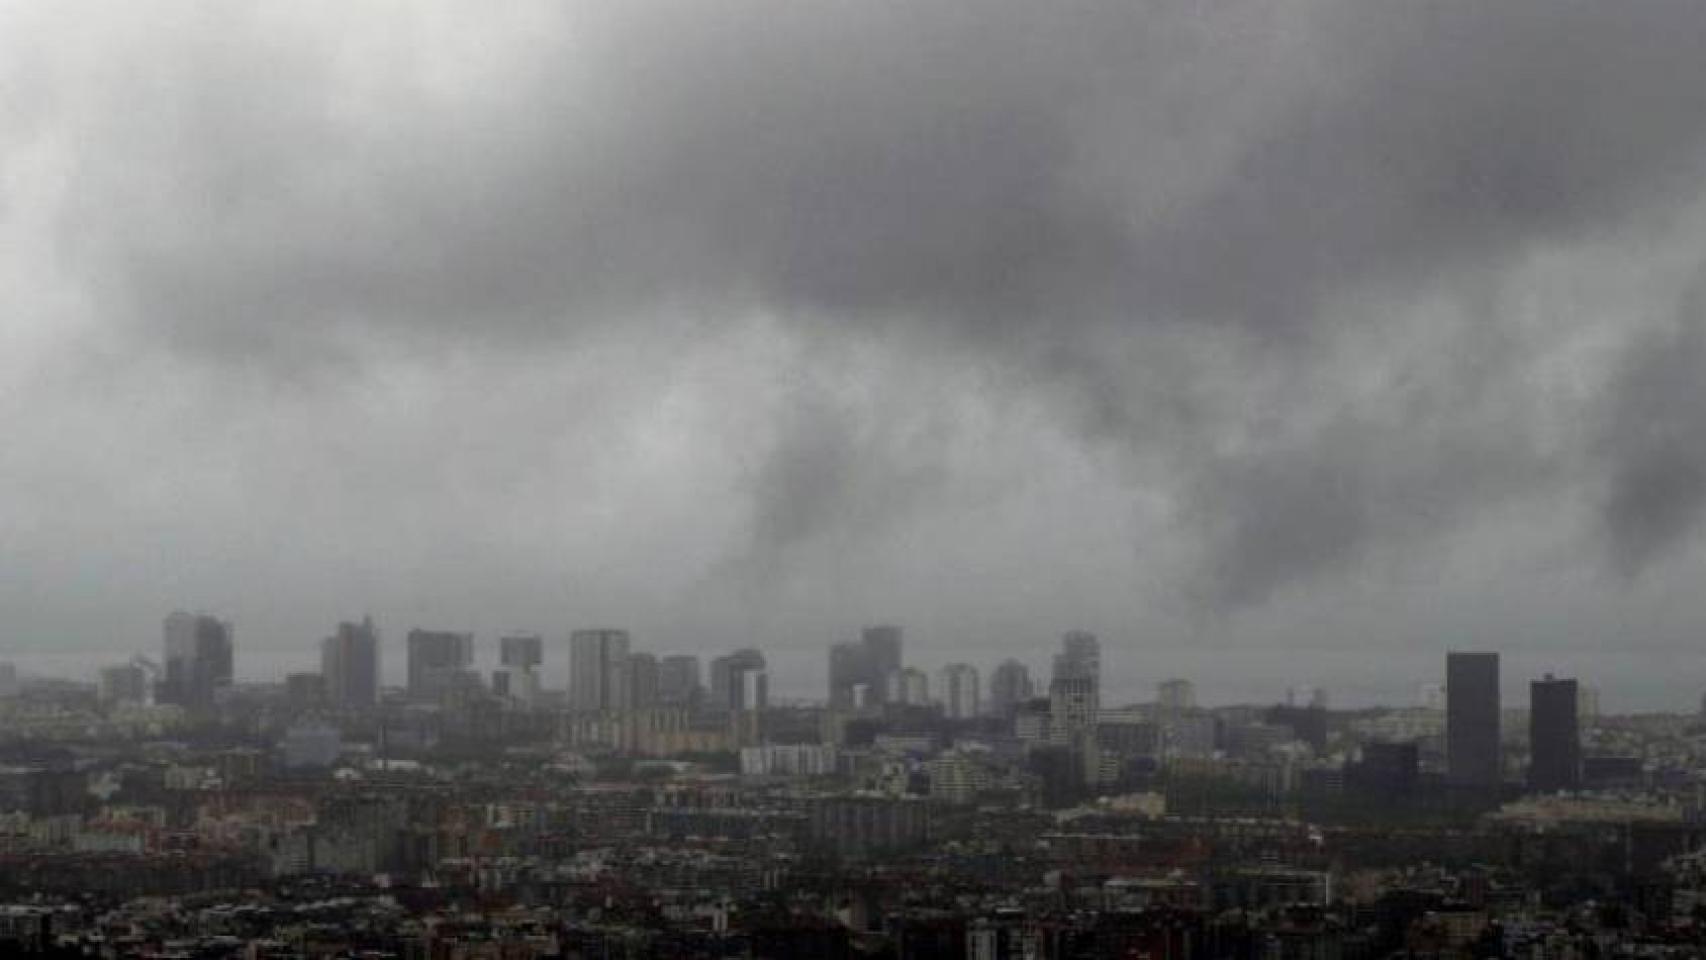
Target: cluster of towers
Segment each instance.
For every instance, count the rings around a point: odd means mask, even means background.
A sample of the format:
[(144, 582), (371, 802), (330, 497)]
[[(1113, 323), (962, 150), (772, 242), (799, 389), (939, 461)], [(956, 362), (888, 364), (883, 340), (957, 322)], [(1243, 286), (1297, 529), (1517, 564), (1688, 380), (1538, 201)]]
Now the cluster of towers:
[[(1449, 783), (1464, 789), (1496, 791), (1503, 782), (1503, 767), (1499, 654), (1492, 652), (1451, 652), (1447, 658), (1447, 766)], [(1581, 783), (1580, 720), (1580, 691), (1576, 680), (1547, 677), (1531, 681), (1529, 723), (1530, 745), (1528, 788), (1544, 793), (1575, 788)]]

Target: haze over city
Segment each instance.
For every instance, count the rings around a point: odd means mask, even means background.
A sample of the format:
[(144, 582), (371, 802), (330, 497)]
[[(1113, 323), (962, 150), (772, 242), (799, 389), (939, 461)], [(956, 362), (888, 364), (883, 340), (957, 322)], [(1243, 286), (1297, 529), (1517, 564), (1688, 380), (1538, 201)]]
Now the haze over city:
[(0, 611), (0, 654), (28, 673), (90, 677), (99, 664), (157, 650), (171, 610), (207, 610), (235, 623), (237, 678), (270, 680), (313, 665), (332, 625), (371, 612), (387, 639), (387, 681), (400, 682), (402, 636), (413, 627), (542, 632), (563, 665), (570, 630), (619, 624), (645, 649), (717, 655), (748, 645), (765, 650), (776, 697), (822, 697), (828, 646), (872, 623), (904, 623), (911, 657), (926, 667), (1020, 657), (1038, 671), (1062, 631), (1099, 634), (1110, 703), (1188, 675), (1208, 702), (1275, 701), (1298, 682), (1332, 689), (1336, 703), (1409, 702), (1452, 649), (1501, 650), (1509, 691), (1549, 670), (1596, 685), (1608, 710), (1692, 709), (1706, 683), (1705, 637), (1706, 339), (1699, 271), (1706, 228), (1706, 7), (1696, 3), (1197, 2), (1050, 4), (763, 4), (676, 2), (638, 4), (22, 4), (0, 12)]

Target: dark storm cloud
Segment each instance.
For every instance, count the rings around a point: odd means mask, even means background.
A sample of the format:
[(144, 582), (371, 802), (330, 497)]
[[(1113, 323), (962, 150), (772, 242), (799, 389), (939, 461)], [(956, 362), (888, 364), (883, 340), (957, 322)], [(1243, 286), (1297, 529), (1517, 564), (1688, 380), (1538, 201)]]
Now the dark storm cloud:
[(1671, 551), (1697, 530), (1706, 511), (1706, 391), (1706, 298), (1698, 288), (1682, 305), (1672, 323), (1633, 342), (1614, 383), (1613, 399), (1600, 428), (1597, 451), (1608, 463), (1609, 482), (1603, 505), (1603, 522), (1614, 560), (1624, 572), (1634, 573)]
[[(984, 356), (1011, 389), (1062, 398), (1075, 428), (1122, 453), (1136, 484), (1161, 486), (1205, 555), (1192, 580), (1212, 604), (1257, 603), (1278, 588), (1346, 565), (1380, 542), (1433, 539), (1534, 486), (1569, 455), (1539, 450), (1534, 399), (1522, 393), (1548, 335), (1508, 327), (1499, 296), (1462, 307), (1457, 287), (1487, 284), (1536, 253), (1652, 225), (1695, 198), (1706, 128), (1706, 5), (1678, 0), (1619, 5), (1580, 1), (1180, 3), (612, 4), (545, 14), (514, 54), (446, 97), (404, 82), (337, 109), (350, 79), (325, 37), (280, 33), (230, 13), (140, 84), (116, 84), (79, 173), (71, 242), (132, 328), (185, 354), (288, 364), (387, 337), (532, 345), (611, 326), (644, 340), (654, 314), (783, 316), (806, 339), (877, 338), (907, 351), (921, 344)], [(1702, 399), (1699, 336), (1686, 324), (1671, 349), (1645, 350), (1593, 405), (1613, 411), (1599, 462), (1612, 479), (1603, 519), (1618, 564), (1634, 570), (1689, 533), (1700, 516), (1702, 454), (1680, 413)], [(777, 425), (773, 456), (752, 483), (757, 541), (777, 546), (865, 527), (888, 504), (914, 501), (932, 451), (874, 441), (883, 407), (844, 412), (808, 398)], [(1428, 353), (1369, 388), (1361, 374), (1413, 346)], [(1422, 306), (1433, 300), (1469, 316), (1436, 322)], [(1437, 322), (1442, 335), (1408, 338), (1407, 326)]]

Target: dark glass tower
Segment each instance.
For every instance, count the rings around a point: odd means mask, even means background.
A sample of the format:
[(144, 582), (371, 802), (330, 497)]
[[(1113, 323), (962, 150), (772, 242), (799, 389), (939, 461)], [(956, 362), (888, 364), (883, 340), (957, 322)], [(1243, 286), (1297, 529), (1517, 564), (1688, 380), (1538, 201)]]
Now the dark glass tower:
[(1580, 782), (1580, 746), (1578, 712), (1578, 682), (1573, 679), (1555, 679), (1549, 675), (1544, 679), (1530, 682), (1530, 730), (1531, 760), (1529, 772), (1529, 787), (1538, 792), (1553, 792), (1575, 788)]
[(1447, 745), (1448, 781), (1455, 786), (1495, 790), (1501, 781), (1499, 656), (1490, 652), (1450, 652), (1447, 659)]

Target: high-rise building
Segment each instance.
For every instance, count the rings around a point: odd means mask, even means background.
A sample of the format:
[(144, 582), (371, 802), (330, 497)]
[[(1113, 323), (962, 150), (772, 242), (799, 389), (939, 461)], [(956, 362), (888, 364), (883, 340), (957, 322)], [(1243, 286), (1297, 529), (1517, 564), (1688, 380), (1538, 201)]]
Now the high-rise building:
[(628, 676), (629, 686), (627, 706), (634, 710), (650, 709), (659, 703), (660, 669), (658, 658), (651, 653), (635, 652), (628, 656)]
[(1081, 680), (1088, 681), (1093, 710), (1099, 709), (1100, 695), (1100, 646), (1096, 635), (1085, 631), (1069, 631), (1062, 636), (1061, 650), (1054, 658), (1051, 680)]
[(886, 682), (886, 703), (914, 706), (927, 705), (930, 699), (928, 674), (915, 668), (902, 668), (892, 671), (888, 676)]
[(539, 634), (522, 633), (506, 635), (500, 638), (500, 665), (507, 668), (538, 671), (543, 665), (543, 638)]
[(1050, 683), (1049, 698), (1050, 728), (1056, 741), (1071, 744), (1095, 726), (1099, 713), (1094, 680), (1087, 676), (1067, 676), (1055, 677)]
[(165, 672), (157, 700), (187, 707), (205, 707), (213, 704), (217, 692), (230, 684), (233, 673), (233, 632), (231, 624), (208, 614), (194, 614), (178, 611), (168, 616), (164, 622)]
[(1460, 787), (1496, 789), (1502, 780), (1499, 655), (1492, 652), (1449, 652), (1447, 659), (1446, 697), (1447, 701), (1447, 773), (1449, 782)]
[(1577, 680), (1557, 679), (1548, 674), (1544, 679), (1530, 682), (1530, 752), (1529, 785), (1532, 790), (1547, 793), (1579, 787), (1581, 770)]
[(903, 640), (901, 627), (895, 626), (872, 626), (864, 628), (858, 641), (833, 644), (830, 650), (829, 679), (829, 700), (832, 707), (849, 708), (857, 705), (856, 689), (863, 688), (870, 703), (885, 700), (890, 675), (901, 669), (903, 657)]
[(1196, 699), (1194, 685), (1191, 681), (1182, 679), (1173, 679), (1160, 682), (1157, 686), (1157, 706), (1162, 713), (1175, 714), (1196, 709)]
[(333, 705), (345, 707), (371, 706), (377, 700), (380, 667), (378, 634), (370, 617), (365, 617), (360, 623), (344, 622), (339, 624), (335, 633), (322, 641), (322, 673), (326, 697)]
[(663, 657), (659, 663), (658, 696), (662, 703), (678, 706), (694, 704), (700, 698), (702, 685), (700, 660), (697, 656), (678, 654)]
[(618, 711), (626, 708), (628, 695), (629, 634), (625, 631), (612, 629), (588, 629), (574, 631), (570, 636), (571, 704), (577, 710)]
[(870, 683), (872, 673), (869, 652), (864, 642), (843, 642), (833, 644), (830, 649), (829, 676), (829, 702), (831, 707), (846, 709), (855, 706), (854, 688)]
[(15, 665), (10, 662), (0, 661), (0, 698), (8, 698), (16, 695), (18, 691), (18, 679)]
[(102, 668), (100, 672), (99, 692), (102, 701), (109, 704), (118, 703), (144, 704), (148, 699), (147, 674), (143, 666), (135, 662)]
[(1020, 706), (1034, 696), (1033, 684), (1028, 669), (1025, 665), (1014, 659), (1008, 659), (997, 666), (991, 675), (989, 687), (991, 711), (998, 717), (1010, 718)]
[(903, 630), (898, 626), (887, 625), (866, 627), (862, 631), (861, 640), (869, 655), (873, 678), (885, 678), (894, 671), (901, 669), (903, 661)]
[(958, 663), (945, 666), (940, 674), (939, 687), (945, 715), (953, 719), (968, 719), (980, 714), (980, 686), (978, 671), (969, 664)]
[(739, 675), (741, 692), (735, 709), (745, 711), (758, 711), (768, 708), (768, 674), (764, 668), (743, 670)]
[[(746, 678), (751, 674), (765, 674), (766, 662), (761, 652), (751, 648), (746, 648), (712, 660), (710, 667), (711, 680), (710, 705), (715, 710), (756, 710), (767, 706), (767, 679), (757, 687)], [(761, 700), (753, 701), (752, 696), (761, 696)]]
[(472, 633), (415, 629), (407, 634), (408, 692), (412, 699), (433, 700), (463, 683), (473, 661), (473, 638)]

